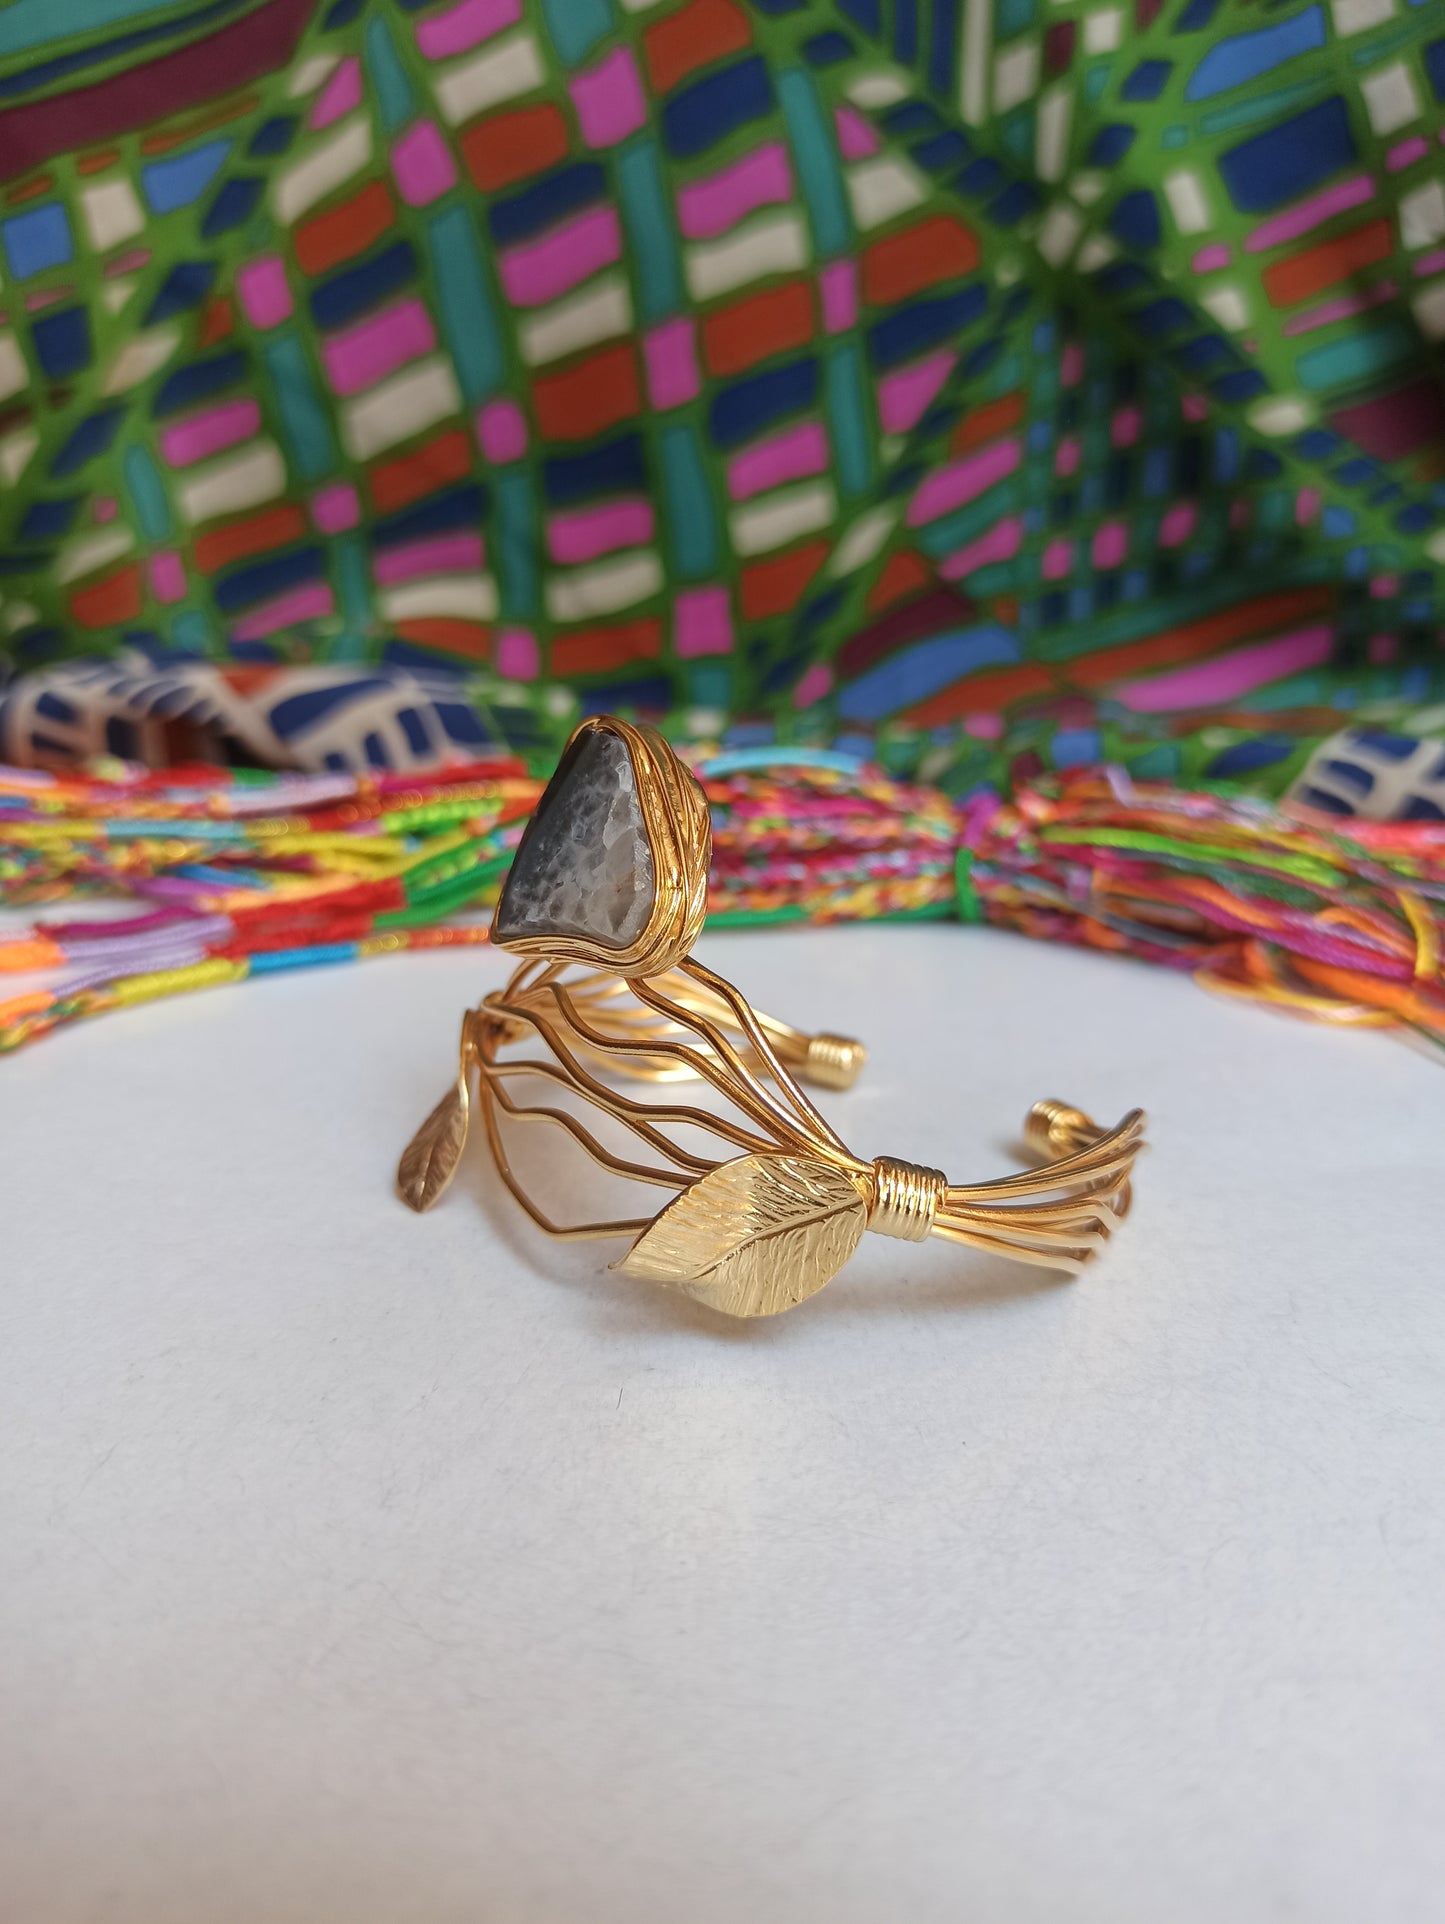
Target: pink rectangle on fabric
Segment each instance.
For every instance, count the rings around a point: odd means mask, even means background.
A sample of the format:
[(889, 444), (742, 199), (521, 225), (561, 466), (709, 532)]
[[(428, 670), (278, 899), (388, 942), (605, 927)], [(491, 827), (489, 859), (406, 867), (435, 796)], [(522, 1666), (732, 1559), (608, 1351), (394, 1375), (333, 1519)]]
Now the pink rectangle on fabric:
[(360, 61), (355, 55), (344, 60), (329, 80), (311, 112), (308, 123), (311, 130), (319, 131), (356, 108), (362, 101), (362, 82)]
[(495, 639), (494, 664), (498, 673), (509, 680), (528, 681), (536, 679), (540, 668), (538, 645), (535, 637), (530, 631), (516, 628), (505, 628), (498, 631)]
[(519, 407), (511, 400), (499, 400), (485, 405), (477, 412), (475, 425), (482, 452), (490, 463), (501, 465), (518, 460), (525, 454), (528, 442), (528, 431), (525, 417)]
[(819, 278), (822, 312), (825, 331), (830, 334), (846, 331), (856, 323), (858, 313), (857, 264), (850, 260), (841, 260), (832, 263), (822, 269)]
[(616, 211), (605, 205), (584, 215), (538, 241), (500, 254), (499, 263), (501, 278), (508, 298), (514, 306), (531, 307), (554, 300), (621, 256), (621, 237)]
[(1065, 387), (1075, 386), (1082, 377), (1084, 369), (1084, 353), (1082, 345), (1077, 341), (1069, 341), (1064, 345), (1060, 363), (1060, 374), (1061, 384)]
[(685, 591), (678, 594), (674, 606), (674, 649), (679, 656), (693, 657), (730, 653), (733, 645), (733, 629), (728, 595), (725, 589), (716, 587)]
[(614, 146), (646, 123), (647, 111), (645, 97), (632, 52), (626, 46), (611, 54), (594, 68), (574, 76), (568, 83), (583, 138), (591, 148)]
[(795, 708), (804, 708), (824, 698), (832, 690), (833, 676), (831, 668), (825, 664), (815, 663), (804, 674), (794, 688), (792, 699)]
[(522, 15), (521, 0), (460, 0), (460, 4), (417, 25), (416, 32), (417, 45), (429, 60), (442, 59), (467, 50), (519, 21)]
[(1138, 407), (1129, 406), (1118, 409), (1112, 419), (1110, 431), (1112, 444), (1116, 447), (1132, 446), (1138, 439), (1142, 423), (1142, 416)]
[(880, 144), (878, 136), (866, 120), (853, 107), (839, 106), (834, 110), (839, 152), (844, 160), (855, 160), (869, 157), (877, 152)]
[(652, 541), (655, 534), (655, 515), (652, 505), (643, 499), (613, 502), (598, 508), (552, 516), (547, 522), (547, 545), (553, 561), (566, 565), (589, 562), (620, 549), (644, 545)]
[(1074, 551), (1072, 542), (1059, 538), (1046, 544), (1041, 560), (1041, 575), (1044, 580), (1060, 580), (1071, 571)]
[(944, 349), (909, 367), (883, 378), (879, 383), (878, 396), (881, 423), (886, 433), (907, 433), (923, 415), (953, 368), (956, 358), (950, 350)]
[(484, 566), (485, 556), (483, 539), (479, 534), (459, 533), (437, 537), (378, 552), (372, 567), (375, 579), (379, 584), (390, 585), (432, 573), (475, 573)]
[(421, 301), (411, 298), (340, 334), (322, 340), (321, 353), (331, 385), (339, 395), (350, 395), (370, 387), (404, 364), (434, 350), (436, 343), (435, 331), (429, 313)]
[(732, 500), (742, 501), (783, 483), (825, 471), (830, 460), (826, 436), (820, 424), (807, 423), (750, 448), (732, 460), (727, 467), (727, 486)]
[(310, 503), (313, 523), (324, 533), (339, 533), (356, 526), (361, 519), (360, 502), (356, 490), (351, 484), (339, 483), (319, 490)]
[(1284, 321), (1281, 331), (1286, 337), (1294, 337), (1354, 316), (1371, 308), (1394, 300), (1398, 292), (1395, 283), (1386, 281), (1354, 295), (1343, 296), (1290, 316)]
[(1157, 713), (1178, 709), (1222, 706), (1259, 687), (1324, 664), (1331, 654), (1334, 638), (1330, 626), (1318, 625), (1148, 680), (1128, 682), (1111, 690), (1113, 697), (1136, 712)]
[(1210, 243), (1198, 249), (1192, 258), (1191, 265), (1193, 271), (1203, 273), (1217, 271), (1228, 266), (1232, 257), (1230, 247), (1220, 243)]
[(1422, 256), (1415, 261), (1412, 271), (1415, 277), (1422, 278), (1432, 275), (1445, 269), (1445, 250), (1437, 250), (1426, 256)]
[(294, 309), (282, 260), (276, 256), (265, 256), (237, 269), (236, 280), (243, 308), (252, 325), (262, 329), (273, 327), (288, 318)]
[(304, 620), (325, 618), (334, 612), (334, 598), (330, 588), (325, 582), (313, 582), (290, 592), (249, 612), (231, 625), (230, 632), (235, 641), (259, 640), (285, 627)]
[(983, 535), (951, 554), (940, 564), (939, 573), (945, 579), (952, 581), (963, 579), (985, 565), (1009, 559), (1017, 553), (1022, 541), (1023, 525), (1021, 517), (1013, 516), (999, 521)]
[(391, 154), (393, 171), (403, 198), (411, 207), (425, 206), (456, 184), (457, 172), (449, 147), (437, 126), (432, 121), (422, 121), (412, 128), (395, 143)]
[(792, 191), (792, 178), (786, 152), (781, 142), (769, 142), (722, 170), (678, 189), (679, 227), (689, 239), (709, 239), (727, 231), (759, 206), (789, 201)]
[(187, 591), (186, 574), (179, 554), (172, 550), (155, 552), (150, 558), (149, 567), (152, 590), (159, 601), (168, 604), (184, 599)]
[(1297, 495), (1295, 506), (1295, 519), (1297, 525), (1303, 527), (1309, 525), (1319, 512), (1322, 502), (1321, 492), (1314, 488), (1302, 488)]
[(1371, 176), (1358, 176), (1299, 203), (1253, 230), (1243, 243), (1246, 252), (1262, 252), (1303, 235), (1338, 213), (1365, 203), (1374, 198), (1375, 184)]
[(1417, 136), (1406, 140), (1388, 151), (1386, 158), (1387, 169), (1392, 172), (1398, 172), (1412, 165), (1429, 152), (1428, 142), (1422, 137)]
[(914, 495), (906, 516), (907, 526), (920, 526), (981, 495), (1017, 468), (1021, 458), (1021, 443), (1013, 439), (998, 444), (968, 459), (941, 469), (927, 476)]
[(1193, 532), (1198, 520), (1197, 504), (1189, 501), (1182, 501), (1171, 506), (1165, 513), (1161, 521), (1159, 539), (1163, 547), (1177, 547), (1187, 540)]
[(1128, 535), (1126, 527), (1120, 521), (1101, 526), (1094, 534), (1091, 551), (1093, 563), (1098, 568), (1109, 569), (1118, 567), (1125, 558), (1128, 548)]
[(256, 402), (250, 399), (236, 399), (184, 420), (162, 431), (160, 438), (161, 450), (167, 463), (174, 468), (184, 467), (260, 433), (261, 415)]
[(1057, 446), (1054, 459), (1054, 472), (1061, 477), (1068, 477), (1077, 471), (1081, 458), (1082, 448), (1080, 439), (1076, 436), (1066, 436)]
[(693, 324), (691, 319), (684, 317), (658, 325), (645, 336), (644, 347), (650, 399), (655, 408), (668, 408), (681, 405), (693, 399), (700, 389)]

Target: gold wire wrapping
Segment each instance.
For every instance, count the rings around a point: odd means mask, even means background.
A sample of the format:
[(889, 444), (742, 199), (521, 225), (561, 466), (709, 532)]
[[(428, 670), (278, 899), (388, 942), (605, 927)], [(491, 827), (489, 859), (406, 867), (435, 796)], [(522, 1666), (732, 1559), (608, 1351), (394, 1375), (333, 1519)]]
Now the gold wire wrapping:
[(872, 1166), (873, 1196), (867, 1227), (876, 1233), (902, 1241), (923, 1242), (931, 1234), (939, 1205), (947, 1189), (947, 1177), (942, 1171), (884, 1156), (875, 1159)]

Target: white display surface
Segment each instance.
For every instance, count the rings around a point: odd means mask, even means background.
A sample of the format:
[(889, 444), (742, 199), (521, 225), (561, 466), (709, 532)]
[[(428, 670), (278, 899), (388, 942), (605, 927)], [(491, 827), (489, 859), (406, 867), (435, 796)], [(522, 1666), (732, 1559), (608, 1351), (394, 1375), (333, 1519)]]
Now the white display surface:
[(791, 1316), (742, 1326), (605, 1269), (621, 1245), (555, 1246), (525, 1227), (475, 1140), (444, 1204), (417, 1220), (393, 1196), (396, 1155), (451, 1076), (460, 1009), (507, 969), (492, 953), (418, 957), (262, 981), (81, 1025), (0, 1065), (0, 1903), (7, 1924), (1409, 1924), (1445, 1913), (1445, 1073), (1399, 1044), (1216, 1001), (1181, 977), (998, 934), (940, 925), (715, 935), (701, 951), (762, 1006), (802, 1024), (861, 1033), (874, 1051), (864, 1082), (825, 1104), (854, 1149), (941, 1164), (956, 1181), (1003, 1172), (1028, 1103), (1056, 1094), (1111, 1122), (1137, 1101), (1152, 1114), (1134, 1216), (1099, 1268), (1075, 1283), (956, 1249), (868, 1239), (840, 1279)]

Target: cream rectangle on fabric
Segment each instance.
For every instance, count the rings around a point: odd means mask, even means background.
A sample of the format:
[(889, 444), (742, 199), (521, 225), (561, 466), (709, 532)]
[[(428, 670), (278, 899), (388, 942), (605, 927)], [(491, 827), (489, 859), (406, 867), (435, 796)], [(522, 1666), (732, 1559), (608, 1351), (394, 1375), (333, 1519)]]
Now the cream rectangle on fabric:
[(81, 578), (130, 551), (134, 544), (134, 536), (128, 528), (111, 528), (76, 539), (65, 545), (60, 551), (54, 566), (54, 577), (60, 584)]
[(892, 105), (904, 98), (908, 90), (907, 83), (899, 72), (878, 70), (861, 76), (850, 83), (847, 89), (848, 96), (856, 105), (867, 110), (875, 110)]
[(126, 342), (109, 368), (101, 390), (103, 395), (110, 396), (126, 392), (147, 378), (169, 359), (181, 341), (179, 329), (166, 327), (139, 333)]
[(661, 591), (663, 576), (659, 558), (650, 549), (628, 553), (598, 564), (548, 578), (545, 591), (548, 615), (554, 620), (568, 622), (590, 619), (629, 607)]
[(880, 505), (866, 511), (841, 536), (827, 566), (827, 574), (834, 578), (845, 576), (874, 558), (882, 547), (898, 518), (901, 509), (895, 505)]
[(928, 191), (921, 177), (912, 166), (894, 157), (885, 155), (856, 165), (847, 173), (847, 185), (855, 221), (865, 232), (924, 202)]
[(0, 477), (7, 485), (14, 486), (40, 444), (38, 432), (32, 428), (23, 428), (0, 440)]
[(275, 443), (261, 439), (193, 474), (177, 488), (182, 514), (192, 524), (259, 504), (285, 492), (287, 468)]
[(437, 616), (489, 621), (495, 618), (498, 608), (498, 596), (494, 579), (488, 574), (454, 574), (421, 578), (384, 590), (379, 598), (383, 614), (391, 621)]
[(17, 601), (5, 605), (0, 612), (0, 626), (10, 633), (40, 622), (42, 618), (40, 610), (33, 604), (23, 601)]
[(1165, 176), (1163, 183), (1176, 226), (1181, 234), (1188, 235), (1207, 231), (1211, 224), (1209, 207), (1197, 174), (1190, 169), (1179, 169)]
[(343, 406), (341, 417), (341, 437), (350, 457), (362, 461), (405, 440), (448, 415), (460, 413), (462, 403), (451, 362), (439, 354), (402, 370)]
[(432, 83), (444, 117), (454, 126), (500, 103), (536, 89), (544, 83), (545, 73), (532, 32), (523, 29), (454, 67)]
[(272, 208), (278, 219), (288, 226), (294, 224), (308, 209), (368, 164), (372, 151), (372, 135), (368, 117), (363, 113), (351, 117), (334, 134), (277, 177), (272, 188)]
[(832, 487), (825, 482), (780, 490), (733, 512), (730, 518), (732, 541), (737, 553), (744, 556), (771, 551), (802, 535), (829, 525), (835, 517), (836, 503)]
[(28, 385), (29, 375), (24, 356), (14, 335), (9, 333), (0, 333), (0, 400), (24, 389)]
[(696, 301), (713, 298), (770, 274), (792, 272), (805, 267), (809, 258), (809, 239), (802, 219), (795, 211), (757, 215), (720, 240), (688, 247), (685, 264), (689, 292)]
[(1220, 324), (1231, 331), (1238, 331), (1249, 324), (1249, 307), (1243, 291), (1232, 283), (1213, 287), (1201, 296), (1201, 302)]
[(130, 180), (122, 176), (84, 188), (80, 195), (81, 207), (91, 244), (97, 251), (104, 251), (141, 232), (145, 224), (145, 216)]
[(1066, 86), (1053, 86), (1039, 100), (1036, 139), (1036, 162), (1041, 178), (1056, 182), (1063, 174), (1068, 156), (1068, 134), (1074, 97), (1072, 89)]
[(1083, 218), (1071, 204), (1057, 200), (1046, 215), (1036, 241), (1038, 252), (1053, 266), (1060, 266), (1072, 252), (1083, 229)]
[(339, 64), (340, 56), (333, 53), (319, 53), (301, 61), (291, 74), (286, 89), (288, 98), (298, 99), (316, 91), (333, 72)]
[(534, 366), (560, 359), (594, 343), (628, 333), (633, 322), (629, 290), (622, 273), (610, 273), (593, 281), (588, 287), (553, 304), (519, 323), (518, 336), (523, 360)]

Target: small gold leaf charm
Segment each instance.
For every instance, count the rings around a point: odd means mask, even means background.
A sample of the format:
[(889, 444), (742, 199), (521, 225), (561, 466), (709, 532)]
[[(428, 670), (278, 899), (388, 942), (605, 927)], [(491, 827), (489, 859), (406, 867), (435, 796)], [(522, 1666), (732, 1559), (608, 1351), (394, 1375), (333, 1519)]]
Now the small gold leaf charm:
[(859, 1190), (845, 1173), (824, 1160), (799, 1156), (754, 1154), (734, 1159), (701, 1178), (658, 1214), (614, 1270), (675, 1287), (725, 1314), (740, 1317), (771, 1315), (789, 1309), (821, 1289), (853, 1255), (867, 1224), (867, 1207)]
[(397, 1180), (402, 1199), (418, 1214), (429, 1209), (438, 1201), (454, 1175), (467, 1139), (471, 1098), (465, 1069), (422, 1124), (400, 1158)]

